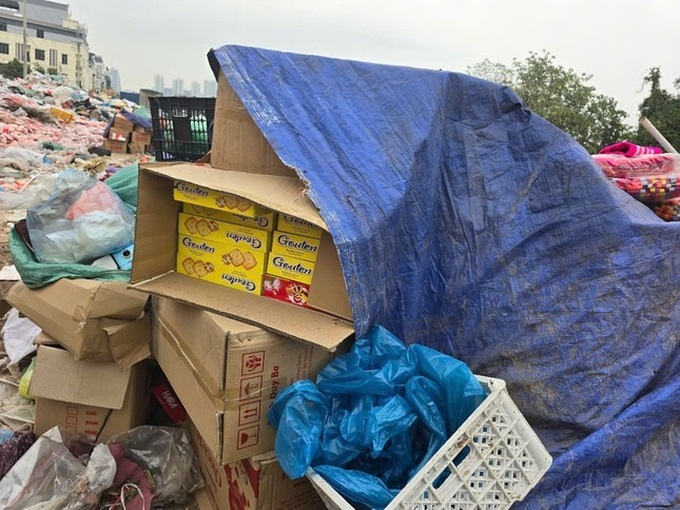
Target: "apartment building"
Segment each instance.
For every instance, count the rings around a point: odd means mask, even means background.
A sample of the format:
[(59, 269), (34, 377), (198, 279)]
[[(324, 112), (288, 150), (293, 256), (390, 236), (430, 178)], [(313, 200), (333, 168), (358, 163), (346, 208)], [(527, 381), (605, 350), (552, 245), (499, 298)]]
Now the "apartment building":
[[(68, 80), (74, 82), (84, 89), (100, 88), (105, 84), (107, 71), (101, 58), (90, 52), (87, 40), (87, 27), (70, 18), (69, 5), (47, 0), (27, 0), (27, 55), (32, 69), (39, 67), (49, 72), (66, 75)], [(16, 59), (23, 63), (23, 16), (24, 0), (0, 0), (0, 64)]]

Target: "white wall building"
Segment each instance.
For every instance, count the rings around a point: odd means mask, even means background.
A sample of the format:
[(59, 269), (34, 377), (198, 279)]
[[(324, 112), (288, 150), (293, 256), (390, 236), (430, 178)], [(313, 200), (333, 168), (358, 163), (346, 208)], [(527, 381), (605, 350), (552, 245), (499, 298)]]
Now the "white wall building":
[[(68, 80), (87, 90), (100, 85), (105, 76), (105, 67), (101, 58), (91, 60), (87, 37), (87, 30), (86, 26), (70, 18), (69, 5), (49, 0), (27, 0), (27, 57), (32, 69), (40, 68), (45, 71), (65, 75)], [(14, 59), (23, 62), (24, 55), (23, 40), (23, 0), (0, 0), (0, 63), (7, 63)]]

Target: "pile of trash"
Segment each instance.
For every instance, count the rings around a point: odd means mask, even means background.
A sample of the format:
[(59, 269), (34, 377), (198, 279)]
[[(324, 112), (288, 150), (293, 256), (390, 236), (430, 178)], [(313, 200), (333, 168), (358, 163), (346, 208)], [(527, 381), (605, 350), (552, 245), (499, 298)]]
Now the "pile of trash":
[[(0, 191), (21, 191), (26, 185), (38, 183), (42, 176), (57, 173), (67, 168), (82, 170), (103, 180), (118, 169), (140, 160), (144, 155), (122, 154), (110, 157), (110, 151), (103, 149), (103, 136), (115, 114), (122, 111), (145, 113), (135, 104), (126, 100), (88, 93), (77, 87), (64, 83), (61, 77), (52, 77), (33, 72), (24, 79), (9, 80), (0, 76), (0, 148)], [(25, 208), (17, 198), (9, 204), (0, 199), (0, 208), (7, 209)]]
[(0, 136), (0, 145), (18, 145), (23, 146), (45, 142), (53, 142), (72, 149), (82, 151), (91, 146), (100, 144), (100, 139), (108, 121), (121, 108), (133, 109), (137, 106), (125, 100), (110, 98), (104, 95), (91, 95), (80, 89), (66, 84), (57, 79), (34, 72), (24, 79), (8, 80), (0, 77), (0, 122), (3, 127)]

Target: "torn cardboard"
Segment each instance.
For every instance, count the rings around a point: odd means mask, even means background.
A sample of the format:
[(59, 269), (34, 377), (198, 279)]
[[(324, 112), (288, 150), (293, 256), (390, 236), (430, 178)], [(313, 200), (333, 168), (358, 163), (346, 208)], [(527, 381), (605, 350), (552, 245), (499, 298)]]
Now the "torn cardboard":
[(297, 380), (314, 378), (319, 371), (331, 361), (333, 354), (324, 349), (288, 339), (259, 328), (168, 299), (154, 298), (153, 348), (155, 357), (193, 422), (205, 440), (213, 456), (222, 464), (249, 457), (274, 449), (275, 431), (268, 423), (269, 408), (280, 391)]
[(216, 461), (194, 426), (190, 425), (190, 430), (205, 486), (197, 498), (200, 510), (325, 510), (325, 506), (307, 478), (292, 480), (286, 476), (276, 458), (274, 451), (225, 465), (221, 465)]
[(276, 211), (295, 216), (326, 230), (326, 225), (315, 207), (302, 191), (301, 182), (293, 178), (217, 170), (206, 165), (188, 164), (152, 165), (140, 168), (138, 192), (138, 205), (135, 240), (135, 251), (131, 281), (134, 288), (148, 293), (175, 299), (264, 328), (287, 337), (311, 343), (332, 350), (353, 333), (348, 295), (338, 256), (330, 234), (326, 231), (322, 235), (308, 302), (312, 310), (196, 280), (175, 272), (177, 217), (182, 205), (173, 200), (173, 184), (176, 179), (221, 192), (237, 195)]
[(218, 89), (215, 106), (215, 111), (211, 153), (211, 161), (213, 166), (220, 169), (297, 178), (296, 172), (281, 162), (272, 147), (257, 126), (236, 93), (232, 89), (224, 75), (220, 73), (218, 80)]
[(95, 361), (76, 361), (70, 353), (60, 348), (42, 345), (38, 348), (37, 358), (28, 393), (36, 398), (35, 434), (40, 435), (54, 426), (59, 426), (71, 432), (82, 434), (91, 439), (105, 440), (116, 434), (125, 432), (144, 423), (148, 406), (147, 362), (138, 363), (129, 370), (121, 371), (115, 363)]
[(14, 285), (7, 294), (6, 300), (36, 324), (46, 333), (66, 349), (77, 359), (88, 359), (104, 361), (115, 360), (123, 370), (142, 358), (142, 352), (149, 354), (150, 332), (148, 319), (141, 318), (149, 295), (128, 289), (126, 284), (121, 282), (103, 282), (85, 279), (61, 279), (54, 283), (39, 289), (29, 289), (21, 282)]

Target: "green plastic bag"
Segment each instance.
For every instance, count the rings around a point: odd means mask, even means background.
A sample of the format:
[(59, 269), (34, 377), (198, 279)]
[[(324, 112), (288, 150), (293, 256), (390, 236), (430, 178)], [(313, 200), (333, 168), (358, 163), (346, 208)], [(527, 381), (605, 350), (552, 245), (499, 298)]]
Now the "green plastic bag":
[[(130, 271), (118, 270), (110, 270), (95, 266), (80, 264), (46, 264), (38, 262), (15, 227), (10, 233), (8, 239), (8, 246), (15, 266), (23, 282), (28, 288), (35, 289), (43, 287), (62, 278), (76, 279), (81, 278), (108, 281), (119, 281), (128, 282), (130, 278)], [(127, 204), (136, 210), (137, 200), (138, 165), (134, 164), (123, 168), (107, 179), (106, 184)]]

